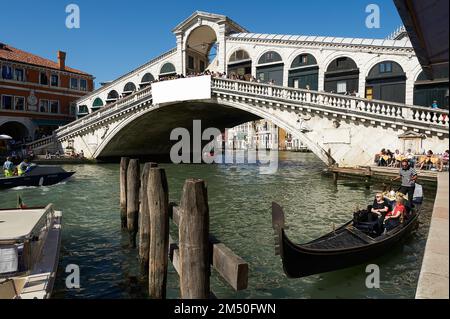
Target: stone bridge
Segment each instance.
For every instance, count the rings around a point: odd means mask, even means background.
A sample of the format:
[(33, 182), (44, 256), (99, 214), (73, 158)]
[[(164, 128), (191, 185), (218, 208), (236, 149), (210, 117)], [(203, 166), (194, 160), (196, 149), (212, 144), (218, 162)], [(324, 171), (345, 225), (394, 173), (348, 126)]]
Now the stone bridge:
[(99, 160), (125, 156), (148, 156), (167, 155), (175, 141), (170, 141), (170, 133), (174, 128), (181, 127), (192, 131), (193, 120), (201, 120), (202, 128), (214, 127), (223, 130), (255, 119), (264, 118), (298, 138), (327, 165), (352, 166), (371, 164), (375, 153), (382, 148), (399, 149), (403, 151), (413, 143), (420, 143), (420, 149), (430, 149), (440, 153), (449, 147), (449, 124), (448, 111), (382, 101), (370, 100), (351, 96), (249, 82), (202, 76), (155, 83), (102, 108), (55, 131), (53, 138), (37, 141), (30, 146), (36, 149), (55, 145), (62, 151), (72, 149), (77, 153), (83, 151), (86, 157)]

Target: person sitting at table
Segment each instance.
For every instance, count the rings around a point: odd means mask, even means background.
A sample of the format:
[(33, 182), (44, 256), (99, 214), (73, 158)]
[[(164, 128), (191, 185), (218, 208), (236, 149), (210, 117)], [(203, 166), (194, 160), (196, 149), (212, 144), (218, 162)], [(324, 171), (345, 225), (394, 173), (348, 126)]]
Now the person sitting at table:
[(426, 155), (426, 158), (422, 161), (420, 166), (420, 170), (422, 170), (425, 165), (431, 165), (429, 166), (433, 165), (432, 159), (433, 153), (431, 150), (429, 150)]
[(400, 167), (401, 162), (404, 158), (404, 157), (397, 148), (394, 153), (395, 167)]
[(385, 149), (383, 148), (380, 153), (379, 156), (378, 162), (378, 166), (387, 166), (387, 162), (389, 158)]
[(387, 213), (384, 219), (385, 232), (389, 231), (400, 225), (403, 221), (407, 213), (406, 208), (404, 204), (404, 200), (402, 196), (397, 196), (395, 208), (392, 211)]
[(413, 154), (411, 149), (407, 149), (407, 151), (404, 156), (404, 158), (408, 160), (411, 167), (415, 167), (416, 159), (415, 160), (415, 155)]

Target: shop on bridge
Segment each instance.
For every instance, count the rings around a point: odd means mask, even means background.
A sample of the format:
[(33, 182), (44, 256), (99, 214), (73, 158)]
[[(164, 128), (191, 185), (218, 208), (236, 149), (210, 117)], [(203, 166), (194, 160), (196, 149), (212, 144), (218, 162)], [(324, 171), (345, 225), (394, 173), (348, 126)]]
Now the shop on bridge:
[(324, 87), (325, 91), (334, 93), (347, 94), (353, 94), (358, 92), (359, 82), (359, 75), (360, 71), (353, 59), (346, 57), (339, 57), (331, 62), (327, 69), (325, 73)]
[(438, 108), (449, 109), (449, 91), (448, 68), (445, 74), (438, 74), (438, 78), (432, 80), (428, 80), (423, 70), (418, 77), (415, 83), (414, 88), (414, 105), (425, 106), (430, 108), (435, 100)]
[(406, 74), (402, 68), (398, 63), (391, 61), (384, 61), (375, 65), (370, 71), (366, 79), (365, 96), (367, 99), (371, 99), (401, 103), (405, 103), (406, 85)]
[(284, 64), (281, 57), (276, 51), (270, 51), (263, 54), (259, 60), (256, 69), (256, 75), (257, 79), (259, 79), (261, 83), (268, 83), (272, 82), (276, 85), (283, 86), (283, 76)]
[(295, 88), (305, 89), (318, 90), (318, 80), (319, 68), (316, 59), (310, 54), (303, 54), (296, 57), (292, 63), (289, 71), (288, 86)]
[(242, 76), (248, 81), (252, 75), (252, 61), (248, 53), (244, 50), (238, 50), (233, 53), (229, 58), (227, 72), (230, 76), (232, 74)]

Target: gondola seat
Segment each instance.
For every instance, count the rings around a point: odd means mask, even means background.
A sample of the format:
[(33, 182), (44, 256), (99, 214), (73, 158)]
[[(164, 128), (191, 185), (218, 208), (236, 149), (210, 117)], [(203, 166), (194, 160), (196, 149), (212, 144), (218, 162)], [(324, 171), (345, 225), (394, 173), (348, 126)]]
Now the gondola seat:
[(383, 232), (383, 229), (380, 229), (380, 225), (377, 217), (372, 214), (371, 211), (371, 206), (368, 206), (367, 210), (361, 210), (355, 213), (354, 212), (353, 225), (354, 227), (368, 234), (369, 235), (373, 235), (377, 236)]

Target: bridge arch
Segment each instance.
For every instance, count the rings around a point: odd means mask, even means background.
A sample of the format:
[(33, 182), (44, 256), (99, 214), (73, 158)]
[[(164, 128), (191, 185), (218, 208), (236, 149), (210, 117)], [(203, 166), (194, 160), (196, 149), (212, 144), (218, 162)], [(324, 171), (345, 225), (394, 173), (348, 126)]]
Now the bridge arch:
[(153, 75), (149, 72), (147, 72), (142, 76), (141, 81), (139, 85), (141, 88), (149, 86), (155, 79)]
[[(154, 141), (159, 140), (168, 140), (170, 132), (166, 131), (164, 136), (154, 132), (155, 137), (140, 130), (132, 125), (140, 125), (149, 129), (153, 126), (161, 125), (162, 113), (172, 114), (169, 122), (175, 127), (188, 127), (181, 125), (175, 121), (173, 114), (179, 114), (179, 112), (174, 112), (172, 108), (177, 108), (192, 113), (186, 113), (186, 118), (177, 118), (187, 123), (193, 119), (200, 119), (206, 115), (214, 117), (203, 125), (204, 121), (202, 119), (202, 129), (209, 127), (216, 127), (221, 130), (224, 128), (230, 128), (249, 121), (263, 118), (271, 122), (300, 139), (323, 161), (329, 165), (333, 160), (322, 147), (299, 130), (297, 116), (290, 115), (283, 118), (270, 111), (261, 108), (255, 105), (234, 101), (212, 99), (199, 102), (177, 102), (160, 105), (151, 105), (143, 111), (132, 115), (113, 128), (98, 146), (93, 156), (95, 158), (101, 158), (112, 154), (107, 150), (109, 145), (117, 143), (119, 149), (123, 149), (125, 132), (131, 132), (140, 131), (140, 133), (148, 138), (154, 138)], [(151, 124), (144, 119), (151, 119), (153, 115), (154, 122)], [(136, 140), (135, 136), (132, 141)], [(166, 151), (168, 155), (168, 149)]]
[(185, 44), (185, 69), (186, 74), (202, 72), (207, 69), (214, 58), (210, 55), (216, 55), (216, 44), (218, 40), (218, 33), (214, 25), (203, 24), (188, 31), (185, 36), (186, 39)]
[(252, 74), (252, 59), (249, 53), (244, 49), (239, 48), (228, 54), (227, 60), (227, 74), (232, 74), (241, 75), (248, 79)]
[(283, 83), (284, 73), (284, 62), (282, 56), (277, 52), (273, 50), (267, 50), (262, 53), (257, 59), (256, 72), (256, 78), (260, 80), (263, 83), (269, 83), (270, 81), (274, 81), (274, 84), (282, 86), (284, 82)]
[(173, 63), (170, 62), (166, 62), (161, 66), (159, 74), (159, 79), (162, 79), (176, 75), (176, 69)]
[(127, 82), (124, 87), (123, 90), (122, 95), (125, 96), (131, 94), (137, 90), (136, 85), (132, 82)]
[(290, 61), (288, 73), (288, 86), (296, 88), (306, 89), (308, 88), (317, 91), (319, 87), (319, 65), (316, 58), (313, 54), (304, 52), (297, 55)]
[(375, 64), (369, 71), (366, 77), (365, 96), (367, 99), (371, 99), (395, 102), (400, 103), (405, 103), (406, 93), (406, 74), (401, 65), (395, 61), (389, 60), (384, 60)]
[(107, 96), (106, 102), (109, 103), (117, 101), (119, 99), (119, 95), (117, 91), (116, 90), (113, 90), (109, 91), (109, 92)]
[(99, 97), (97, 97), (93, 102), (91, 108), (94, 111), (98, 109), (99, 109), (104, 106), (103, 100)]
[(344, 55), (338, 55), (326, 65), (324, 77), (324, 90), (328, 92), (341, 93), (350, 93), (359, 91), (359, 85), (360, 69), (355, 61), (351, 57)]

